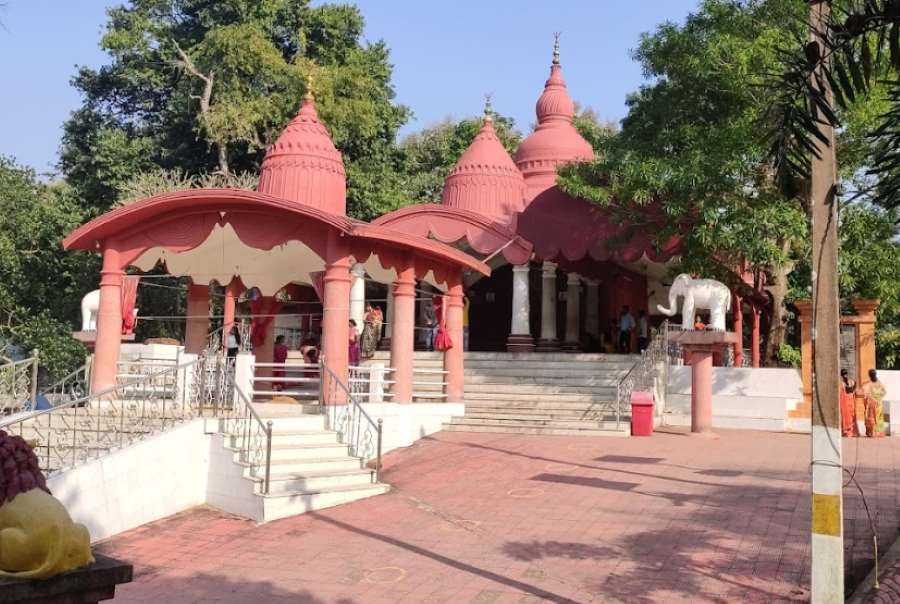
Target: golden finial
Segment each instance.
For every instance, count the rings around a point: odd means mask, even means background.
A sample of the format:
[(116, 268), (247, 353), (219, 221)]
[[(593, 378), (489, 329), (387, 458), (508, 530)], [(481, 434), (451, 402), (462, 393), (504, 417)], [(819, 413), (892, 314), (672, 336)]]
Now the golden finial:
[(309, 100), (314, 100), (314, 93), (313, 89), (314, 85), (314, 77), (311, 69), (307, 74), (305, 79), (306, 87), (306, 92), (303, 98)]
[(555, 66), (560, 64), (560, 38), (561, 32), (554, 32), (554, 39), (553, 58), (552, 62)]
[(493, 113), (491, 101), (492, 99), (492, 93), (485, 93), (484, 120), (488, 122), (492, 121), (492, 113)]

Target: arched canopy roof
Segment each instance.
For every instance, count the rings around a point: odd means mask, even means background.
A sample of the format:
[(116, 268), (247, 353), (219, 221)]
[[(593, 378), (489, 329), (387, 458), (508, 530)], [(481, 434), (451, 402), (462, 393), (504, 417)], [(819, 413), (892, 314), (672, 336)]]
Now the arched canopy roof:
[(563, 259), (569, 262), (575, 262), (588, 258), (598, 261), (612, 260), (621, 263), (632, 263), (645, 256), (652, 262), (667, 262), (680, 251), (680, 238), (673, 237), (658, 249), (654, 243), (654, 233), (647, 229), (637, 233), (626, 226), (616, 224), (603, 209), (586, 200), (571, 197), (555, 186), (540, 193), (518, 217), (517, 233), (533, 244), (535, 254), (545, 260)]
[(194, 189), (159, 195), (109, 212), (76, 229), (63, 242), (65, 249), (95, 250), (112, 249), (118, 253), (120, 269), (133, 264), (146, 270), (164, 261), (170, 273), (191, 277), (198, 282), (216, 280), (223, 283), (238, 275), (247, 287), (255, 286), (268, 296), (290, 282), (310, 282), (309, 272), (321, 269), (327, 258), (342, 254), (366, 265), (367, 272), (378, 281), (395, 280), (397, 269), (412, 259), (417, 277), (444, 288), (452, 271), (467, 270), (490, 275), (489, 267), (461, 251), (439, 242), (396, 231), (384, 226), (362, 223), (315, 208), (253, 191), (230, 189)]
[(429, 237), (450, 245), (464, 239), (472, 249), (483, 255), (492, 255), (499, 251), (510, 264), (519, 265), (526, 263), (531, 258), (532, 244), (521, 237), (508, 225), (502, 224), (480, 213), (456, 207), (436, 204), (416, 204), (399, 209), (374, 220), (372, 224), (424, 238)]

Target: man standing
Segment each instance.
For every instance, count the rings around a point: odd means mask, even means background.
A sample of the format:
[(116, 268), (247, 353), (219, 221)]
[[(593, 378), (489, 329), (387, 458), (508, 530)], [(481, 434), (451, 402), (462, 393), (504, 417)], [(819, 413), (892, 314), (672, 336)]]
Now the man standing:
[(630, 312), (629, 305), (624, 305), (619, 318), (619, 353), (630, 354), (631, 332), (635, 327), (635, 321)]
[(647, 317), (645, 311), (641, 310), (639, 313), (638, 326), (638, 351), (641, 352), (647, 348), (649, 336), (649, 329)]

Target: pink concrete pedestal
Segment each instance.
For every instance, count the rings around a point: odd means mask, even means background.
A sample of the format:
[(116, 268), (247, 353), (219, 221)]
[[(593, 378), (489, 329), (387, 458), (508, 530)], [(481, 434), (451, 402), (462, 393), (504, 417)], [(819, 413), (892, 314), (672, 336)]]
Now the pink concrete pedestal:
[(712, 374), (714, 355), (721, 354), (725, 346), (737, 342), (737, 336), (734, 332), (714, 331), (683, 331), (670, 333), (669, 339), (682, 345), (691, 367), (692, 375), (691, 404), (691, 435), (718, 438), (712, 430)]

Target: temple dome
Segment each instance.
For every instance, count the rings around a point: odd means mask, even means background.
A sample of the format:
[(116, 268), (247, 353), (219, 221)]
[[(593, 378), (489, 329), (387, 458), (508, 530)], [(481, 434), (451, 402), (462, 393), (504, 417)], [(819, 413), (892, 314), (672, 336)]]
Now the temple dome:
[(327, 130), (319, 120), (312, 95), (308, 94), (304, 98), (298, 115), (288, 124), (274, 144), (267, 149), (261, 168), (258, 191), (303, 205), (310, 206), (338, 215), (346, 215), (346, 175), (341, 153), (337, 150)]
[(442, 205), (473, 211), (485, 216), (504, 222), (508, 222), (512, 214), (522, 210), (524, 206), (525, 184), (523, 177), (495, 132), (488, 103), (485, 110), (485, 115), (481, 129), (470, 145), (462, 155), (445, 180), (442, 195)]
[(527, 197), (529, 201), (542, 191), (554, 185), (557, 167), (561, 164), (582, 161), (589, 161), (593, 159), (593, 148), (577, 131), (573, 124), (575, 106), (568, 93), (559, 62), (559, 47), (557, 38), (550, 75), (545, 84), (544, 90), (536, 104), (537, 127), (518, 147), (515, 159), (516, 164), (523, 174), (527, 188)]

